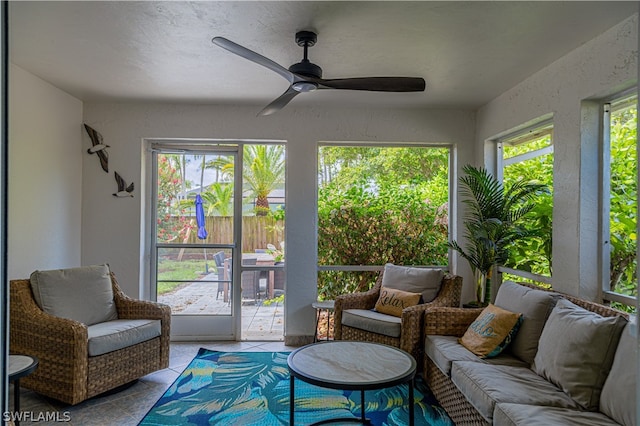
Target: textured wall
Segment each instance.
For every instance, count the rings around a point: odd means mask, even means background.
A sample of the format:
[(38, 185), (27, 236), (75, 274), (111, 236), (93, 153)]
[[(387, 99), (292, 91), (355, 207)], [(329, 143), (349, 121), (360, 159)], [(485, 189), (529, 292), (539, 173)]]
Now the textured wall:
[(9, 279), (27, 277), (36, 269), (54, 269), (81, 265), (81, 229), (82, 161), (81, 144), (82, 102), (13, 64), (10, 69), (9, 99), (10, 103), (9, 122), (8, 273)]
[(483, 154), (486, 141), (516, 127), (542, 116), (553, 115), (555, 148), (554, 161), (554, 177), (553, 284), (556, 289), (592, 299), (597, 298), (600, 284), (598, 265), (598, 189), (599, 185), (598, 122), (598, 101), (636, 84), (638, 51), (638, 20), (636, 14), (536, 73), (479, 110), (477, 117), (477, 155)]
[(110, 146), (110, 162), (126, 179), (135, 181), (136, 189), (134, 199), (117, 199), (111, 196), (114, 185), (113, 177), (105, 174), (86, 156), (82, 157), (85, 165), (83, 200), (83, 229), (82, 234), (83, 260), (85, 264), (108, 261), (116, 271), (128, 294), (148, 294), (148, 247), (144, 245), (150, 240), (146, 226), (150, 214), (145, 202), (149, 192), (147, 170), (149, 165), (143, 142), (145, 138), (193, 138), (274, 139), (287, 141), (287, 287), (285, 332), (288, 337), (312, 335), (315, 315), (310, 304), (316, 300), (316, 154), (318, 141), (417, 142), (455, 143), (459, 162), (463, 164), (471, 160), (475, 122), (473, 113), (464, 111), (397, 110), (369, 109), (333, 110), (289, 107), (276, 115), (268, 117), (256, 117), (257, 107), (190, 106), (147, 104), (86, 104), (84, 112), (85, 122), (101, 132)]

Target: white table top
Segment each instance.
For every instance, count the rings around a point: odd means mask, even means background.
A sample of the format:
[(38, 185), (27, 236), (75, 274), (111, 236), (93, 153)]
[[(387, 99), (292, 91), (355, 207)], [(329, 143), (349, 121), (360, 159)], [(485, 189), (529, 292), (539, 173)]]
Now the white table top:
[(22, 355), (9, 355), (9, 373), (10, 379), (19, 374), (34, 367), (37, 363), (37, 360), (30, 356)]
[(292, 352), (288, 359), (288, 365), (294, 376), (303, 380), (307, 379), (333, 387), (348, 386), (343, 389), (358, 387), (366, 388), (385, 387), (388, 383), (397, 382), (404, 382), (415, 374), (416, 366), (415, 360), (406, 352), (394, 347), (370, 342), (330, 341), (305, 346)]
[(320, 301), (314, 302), (312, 303), (312, 307), (316, 309), (320, 309), (333, 310), (335, 306), (335, 301), (333, 300), (326, 300), (324, 301)]

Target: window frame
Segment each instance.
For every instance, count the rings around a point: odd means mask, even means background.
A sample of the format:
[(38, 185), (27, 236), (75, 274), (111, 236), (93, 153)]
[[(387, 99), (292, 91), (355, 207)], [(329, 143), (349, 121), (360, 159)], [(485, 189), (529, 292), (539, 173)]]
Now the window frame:
[[(547, 116), (547, 118), (542, 118), (515, 130), (507, 132), (493, 140), (495, 144), (496, 160), (496, 177), (502, 184), (504, 181), (504, 167), (529, 160), (545, 155), (554, 154), (554, 122), (553, 117)], [(507, 158), (504, 158), (504, 148), (507, 143), (516, 146), (542, 137), (549, 134), (551, 138), (549, 145), (541, 148)], [(543, 275), (506, 267), (503, 265), (498, 265), (498, 271), (518, 276), (525, 279), (549, 285), (551, 284), (553, 272), (551, 270), (549, 275)]]
[[(601, 267), (600, 276), (601, 285), (599, 289), (603, 301), (619, 303), (631, 307), (637, 306), (637, 297), (626, 295), (612, 291), (610, 285), (611, 247), (610, 236), (611, 205), (609, 201), (611, 189), (611, 117), (618, 108), (611, 106), (617, 103), (621, 105), (635, 100), (637, 110), (639, 98), (636, 86), (629, 90), (619, 93), (603, 101), (600, 108), (601, 128), (600, 144), (601, 174), (600, 185), (600, 261)], [(636, 167), (638, 170), (638, 157), (636, 153)], [(638, 202), (636, 198), (636, 212), (638, 208)], [(635, 179), (638, 183), (638, 174)], [(635, 251), (638, 253), (638, 246)]]

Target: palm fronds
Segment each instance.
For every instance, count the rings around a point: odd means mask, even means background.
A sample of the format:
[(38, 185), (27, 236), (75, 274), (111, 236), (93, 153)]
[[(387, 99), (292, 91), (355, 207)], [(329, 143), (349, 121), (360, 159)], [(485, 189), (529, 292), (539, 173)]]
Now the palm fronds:
[(484, 168), (477, 168), (467, 164), (463, 169), (465, 175), (460, 178), (460, 193), (464, 198), (463, 203), (468, 207), (464, 218), (465, 226), (464, 236), (467, 241), (466, 248), (461, 247), (456, 241), (450, 241), (449, 246), (460, 253), (469, 263), (473, 270), (486, 274), (495, 263), (503, 263), (507, 260), (509, 247), (520, 239), (528, 237), (530, 233), (518, 223), (520, 219), (529, 213), (535, 206), (535, 198), (540, 194), (548, 192), (548, 187), (544, 184), (533, 181), (518, 180), (508, 188), (504, 188), (502, 184)]

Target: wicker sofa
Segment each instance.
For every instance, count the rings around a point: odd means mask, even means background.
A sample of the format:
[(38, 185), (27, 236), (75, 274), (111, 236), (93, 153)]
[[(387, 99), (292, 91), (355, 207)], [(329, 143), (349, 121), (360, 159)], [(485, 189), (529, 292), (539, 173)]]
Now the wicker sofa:
[(460, 300), (462, 285), (462, 277), (450, 274), (444, 274), (441, 281), (441, 285), (437, 296), (430, 302), (406, 308), (402, 312), (401, 318), (376, 313), (376, 320), (387, 323), (391, 327), (381, 327), (388, 331), (377, 332), (343, 324), (343, 315), (346, 311), (351, 310), (372, 311), (379, 297), (385, 272), (380, 272), (375, 284), (369, 291), (338, 296), (335, 301), (334, 320), (334, 336), (336, 340), (343, 340), (366, 341), (386, 344), (403, 349), (414, 357), (420, 366), (422, 366), (423, 346), (423, 329), (422, 325), (424, 312), (429, 308), (441, 306), (460, 306)]
[(505, 351), (494, 358), (480, 359), (458, 342), (483, 309), (434, 308), (427, 311), (424, 318), (425, 336), (425, 352), (423, 376), (439, 402), (457, 425), (622, 425), (627, 426), (636, 425), (636, 379), (637, 341), (635, 324), (627, 321), (628, 316), (620, 311), (574, 297), (507, 281), (499, 289), (495, 305), (509, 311), (523, 313), (523, 320), (519, 330)]
[[(33, 273), (31, 279), (11, 280), (10, 285), (10, 352), (37, 356), (40, 364), (34, 373), (21, 379), (21, 385), (44, 395), (72, 405), (130, 382), (154, 371), (168, 367), (169, 357), (170, 306), (129, 298), (121, 291), (114, 274), (110, 272), (107, 265), (97, 265), (93, 267), (75, 268), (59, 270), (63, 279), (79, 271), (86, 277), (86, 270), (90, 269), (89, 275), (98, 273), (102, 282), (100, 291), (113, 301), (113, 320), (89, 326), (66, 315), (56, 315), (46, 312), (51, 306), (41, 308), (42, 296), (37, 301), (32, 287)], [(96, 309), (90, 305), (95, 299), (78, 297), (74, 303), (77, 309), (84, 308), (91, 316)], [(92, 336), (97, 339), (90, 342)]]

